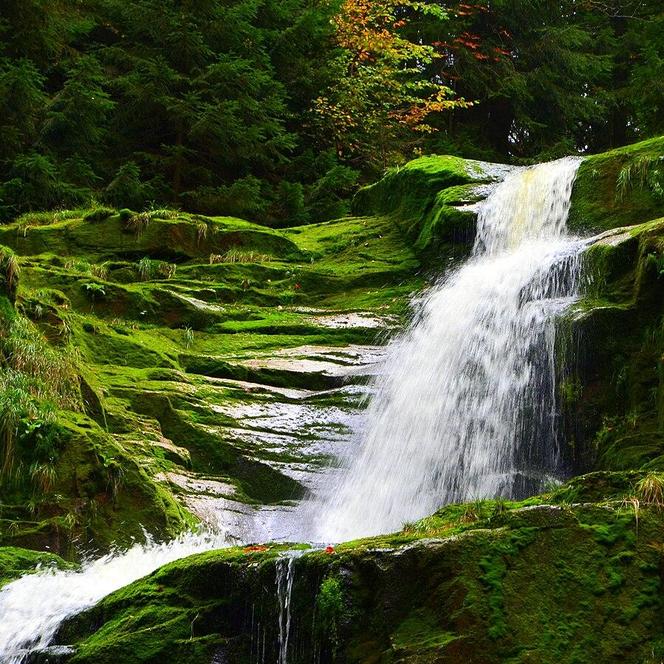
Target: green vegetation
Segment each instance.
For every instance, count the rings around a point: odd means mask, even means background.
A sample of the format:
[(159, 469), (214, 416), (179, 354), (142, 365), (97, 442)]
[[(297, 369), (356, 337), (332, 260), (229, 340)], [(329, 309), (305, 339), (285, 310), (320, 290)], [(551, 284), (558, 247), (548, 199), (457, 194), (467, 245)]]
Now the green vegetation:
[[(572, 195), (570, 227), (584, 234), (603, 232), (585, 251), (585, 293), (561, 325), (559, 381), (567, 467), (577, 477), (525, 501), (488, 500), (449, 506), (395, 533), (306, 552), (294, 561), (291, 664), (322, 662), (656, 662), (664, 657), (662, 580), (664, 565), (664, 141), (663, 137), (664, 13), (656, 0), (447, 2), (400, 0), (309, 2), (302, 0), (135, 0), (5, 0), (0, 19), (0, 586), (25, 573), (152, 537), (165, 539), (199, 525), (202, 501), (234, 501), (239, 518), (259, 506), (288, 506), (304, 496), (297, 465), (324, 466), (330, 460), (311, 443), (330, 435), (329, 412), (362, 407), (351, 385), (368, 379), (351, 371), (359, 356), (406, 320), (409, 296), (469, 252), (477, 218), (471, 207), (503, 170), (459, 155), (519, 164), (565, 154), (585, 154)], [(211, 552), (176, 562), (119, 591), (65, 625), (57, 638), (76, 647), (70, 662), (241, 662), (277, 659), (276, 561), (289, 544)], [(314, 412), (306, 425), (293, 413)]]
[(0, 219), (12, 220), (25, 213), (25, 228), (42, 223), (44, 210), (85, 207), (89, 222), (103, 221), (112, 209), (127, 210), (127, 223), (138, 231), (159, 208), (172, 207), (209, 215), (229, 214), (275, 226), (293, 226), (342, 217), (358, 184), (374, 179), (384, 169), (425, 153), (448, 153), (498, 161), (542, 159), (578, 151), (597, 152), (662, 133), (663, 16), (659, 0), (551, 1), (522, 4), (507, 0), (480, 1), (342, 0), (312, 3), (305, 0), (199, 0), (192, 2), (137, 0), (129, 4), (120, 0), (4, 0), (0, 36), (0, 111), (3, 145), (0, 149)]
[(8, 547), (0, 547), (0, 588), (4, 585), (26, 574), (50, 568), (64, 569), (71, 566), (66, 563), (56, 555), (48, 553)]
[(662, 186), (664, 182), (664, 138), (657, 138), (586, 158), (580, 166), (574, 189), (573, 202), (569, 223), (571, 228), (586, 232), (596, 232), (624, 226), (643, 223), (661, 217), (664, 201)]
[[(570, 456), (579, 468), (629, 469), (645, 467), (657, 472), (661, 469), (664, 450), (662, 446), (662, 424), (664, 420), (664, 403), (662, 399), (662, 356), (664, 324), (662, 294), (662, 275), (658, 262), (664, 250), (664, 221), (657, 219), (646, 223), (617, 229), (604, 235), (587, 250), (586, 260), (589, 283), (586, 296), (577, 304), (569, 319), (571, 347), (583, 344), (583, 354), (570, 359), (566, 384), (575, 386), (565, 392), (566, 430)], [(626, 151), (628, 155), (653, 149), (653, 142)], [(616, 162), (624, 164), (623, 154), (616, 154)], [(583, 209), (583, 199), (578, 200), (578, 209)], [(613, 172), (621, 170), (614, 165)], [(653, 209), (645, 218), (657, 211)]]
[[(528, 505), (508, 503), (502, 507), (490, 500), (477, 506), (478, 519), (463, 521), (464, 506), (449, 506), (429, 519), (417, 536), (384, 536), (338, 547), (334, 553), (313, 550), (296, 559), (291, 606), (293, 644), (288, 661), (309, 663), (315, 654), (345, 662), (372, 661), (387, 657), (414, 661), (465, 662), (480, 653), (484, 661), (588, 662), (598, 655), (606, 662), (644, 661), (662, 648), (660, 575), (662, 527), (661, 515), (657, 507), (642, 506), (637, 525), (631, 505), (616, 501), (602, 505), (550, 505), (545, 497)], [(222, 653), (229, 663), (247, 661), (256, 647), (258, 621), (264, 634), (266, 657), (276, 656), (278, 607), (274, 593), (275, 557), (280, 549), (271, 547), (262, 552), (234, 549), (198, 555), (172, 564), (103, 600), (99, 606), (66, 625), (61, 642), (75, 643), (78, 650), (72, 662), (148, 661), (156, 657), (166, 662), (205, 662)], [(445, 532), (439, 530), (445, 522), (453, 528)]]
[[(0, 543), (41, 548), (46, 545), (72, 559), (82, 553), (71, 545), (77, 539), (98, 550), (144, 538), (142, 528), (157, 536), (169, 536), (196, 522), (183, 481), (219, 482), (225, 497), (251, 504), (281, 503), (301, 497), (302, 486), (279, 470), (279, 464), (301, 459), (296, 449), (262, 449), (236, 436), (238, 422), (231, 409), (246, 407), (246, 390), (235, 382), (312, 390), (338, 388), (345, 378), (316, 369), (301, 371), (317, 348), (343, 349), (348, 343), (372, 343), (380, 329), (328, 325), (327, 318), (351, 315), (398, 316), (405, 312), (409, 293), (421, 286), (420, 261), (389, 218), (380, 216), (343, 219), (280, 231), (230, 217), (208, 217), (167, 210), (136, 213), (98, 209), (44, 215), (27, 225), (24, 218), (0, 228), (8, 283), (2, 313), (2, 346), (5, 365), (0, 393), (3, 481), (0, 485)], [(274, 365), (268, 357), (292, 349), (299, 354)], [(323, 394), (321, 400), (342, 402), (347, 397)], [(257, 403), (271, 399), (268, 392), (252, 398)]]

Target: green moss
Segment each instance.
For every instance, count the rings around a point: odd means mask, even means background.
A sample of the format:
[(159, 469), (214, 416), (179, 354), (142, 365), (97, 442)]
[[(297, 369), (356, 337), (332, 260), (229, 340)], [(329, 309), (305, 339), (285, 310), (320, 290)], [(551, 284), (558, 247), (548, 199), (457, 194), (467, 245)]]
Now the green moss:
[[(304, 664), (318, 657), (350, 662), (382, 661), (455, 662), (477, 659), (488, 662), (592, 662), (599, 655), (603, 662), (642, 661), (663, 636), (658, 615), (662, 608), (660, 587), (661, 551), (651, 543), (663, 541), (664, 527), (659, 510), (644, 508), (639, 512), (638, 537), (632, 508), (578, 505), (565, 510), (545, 506), (508, 509), (509, 519), (490, 523), (478, 521), (463, 534), (435, 539), (428, 537), (386, 547), (383, 537), (373, 543), (338, 547), (335, 553), (309, 551), (294, 561), (290, 662)], [(258, 622), (265, 639), (266, 658), (277, 657), (279, 607), (275, 597), (275, 558), (284, 547), (271, 547), (263, 551), (237, 549), (205, 553), (173, 563), (105, 599), (97, 608), (78, 618), (63, 631), (63, 639), (77, 644), (76, 662), (151, 662), (156, 657), (165, 663), (223, 655), (230, 664), (249, 661), (256, 652)]]
[(568, 224), (573, 230), (598, 232), (604, 230), (641, 223), (661, 217), (664, 200), (659, 179), (662, 172), (661, 165), (664, 154), (664, 138), (657, 138), (583, 159), (572, 194), (572, 203)]
[(664, 247), (664, 221), (657, 220), (606, 234), (590, 246), (585, 255), (586, 271), (589, 277), (587, 292), (571, 313), (567, 323), (570, 349), (576, 349), (560, 387), (574, 385), (574, 391), (566, 390), (562, 404), (566, 412), (567, 438), (574, 441), (574, 461), (579, 469), (623, 469), (661, 466), (664, 453), (662, 431), (663, 416), (661, 358), (664, 351), (663, 278), (658, 266)]
[(49, 568), (65, 569), (71, 566), (55, 554), (11, 547), (0, 547), (0, 588), (4, 585), (26, 574)]
[(380, 181), (359, 191), (353, 202), (353, 210), (357, 213), (369, 215), (384, 215), (390, 218), (399, 231), (411, 239), (418, 254), (437, 257), (443, 252), (448, 253), (463, 252), (473, 240), (475, 227), (475, 214), (461, 209), (465, 204), (476, 202), (481, 196), (478, 190), (478, 185), (492, 180), (494, 176), (488, 174), (481, 163), (450, 156), (427, 156), (411, 161), (403, 167), (390, 169)]

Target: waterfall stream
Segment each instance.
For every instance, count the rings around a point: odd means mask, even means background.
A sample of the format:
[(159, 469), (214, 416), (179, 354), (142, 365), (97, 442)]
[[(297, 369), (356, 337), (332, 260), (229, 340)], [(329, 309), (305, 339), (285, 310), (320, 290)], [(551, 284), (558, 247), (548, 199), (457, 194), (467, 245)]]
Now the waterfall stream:
[[(310, 541), (334, 541), (393, 530), (408, 521), (427, 515), (446, 502), (479, 497), (533, 493), (560, 470), (556, 415), (554, 352), (556, 315), (573, 301), (578, 288), (579, 258), (582, 242), (565, 231), (571, 191), (579, 161), (571, 158), (511, 172), (480, 207), (477, 236), (470, 259), (423, 296), (413, 325), (390, 345), (386, 362), (376, 384), (376, 394), (366, 414), (366, 433), (358, 453), (336, 481), (307, 507), (315, 507), (318, 526), (302, 533)], [(31, 649), (47, 647), (63, 620), (97, 603), (101, 598), (171, 561), (199, 552), (228, 545), (223, 535), (186, 535), (170, 543), (143, 545), (87, 563), (78, 571), (45, 571), (19, 579), (0, 590), (0, 663), (21, 664)], [(290, 600), (293, 583), (293, 556), (276, 561), (276, 591), (279, 604), (279, 664), (286, 664), (291, 619)]]
[(572, 187), (580, 160), (569, 158), (511, 172), (480, 206), (476, 239), (470, 260), (446, 277), (424, 297), (413, 325), (391, 345), (366, 416), (366, 440), (337, 485), (316, 502), (315, 512), (323, 516), (317, 534), (320, 541), (336, 541), (387, 532), (429, 514), (448, 502), (503, 495), (512, 497), (535, 492), (559, 470), (554, 363), (555, 317), (574, 299), (577, 289), (582, 241), (567, 234), (566, 227)]
[(288, 648), (291, 624), (291, 605), (292, 591), (294, 579), (294, 560), (297, 554), (294, 553), (278, 559), (276, 563), (276, 577), (277, 597), (279, 608), (279, 630), (278, 659), (277, 664), (287, 664), (288, 654)]

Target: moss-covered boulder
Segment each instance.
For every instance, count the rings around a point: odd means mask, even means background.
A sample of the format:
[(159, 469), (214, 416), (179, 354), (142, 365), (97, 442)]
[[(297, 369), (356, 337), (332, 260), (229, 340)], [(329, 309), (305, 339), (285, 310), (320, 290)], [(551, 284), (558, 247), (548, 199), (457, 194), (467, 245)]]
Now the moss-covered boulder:
[(632, 505), (618, 501), (601, 506), (514, 505), (488, 502), (470, 506), (453, 506), (400, 534), (343, 545), (334, 550), (307, 552), (289, 561), (278, 548), (260, 552), (260, 547), (207, 553), (181, 560), (114, 594), (60, 630), (59, 642), (76, 646), (72, 663), (212, 662), (243, 663), (278, 660), (280, 649), (293, 664), (319, 662), (562, 662), (640, 662), (662, 654), (664, 646), (661, 582), (664, 521), (657, 507), (643, 507), (637, 516)]
[(584, 233), (601, 231), (645, 222), (662, 217), (664, 213), (664, 136), (585, 158), (580, 166), (572, 195), (572, 202), (569, 219), (570, 228)]
[(664, 463), (664, 376), (662, 363), (664, 355), (664, 220), (656, 220), (648, 223), (607, 232), (592, 243), (585, 253), (587, 283), (586, 293), (568, 316), (562, 349), (567, 359), (567, 372), (561, 383), (561, 398), (566, 413), (568, 445), (579, 469), (597, 469), (662, 468)]
[(53, 553), (41, 552), (13, 547), (0, 547), (0, 588), (4, 585), (24, 575), (48, 568), (59, 569), (65, 569), (73, 567)]
[(474, 238), (476, 217), (470, 206), (485, 197), (487, 192), (483, 185), (504, 177), (509, 167), (462, 159), (458, 157), (433, 155), (415, 159), (402, 167), (390, 169), (380, 181), (359, 191), (353, 202), (353, 212), (366, 215), (388, 215), (413, 244), (418, 253), (431, 256), (444, 250), (448, 251), (456, 245), (467, 248)]

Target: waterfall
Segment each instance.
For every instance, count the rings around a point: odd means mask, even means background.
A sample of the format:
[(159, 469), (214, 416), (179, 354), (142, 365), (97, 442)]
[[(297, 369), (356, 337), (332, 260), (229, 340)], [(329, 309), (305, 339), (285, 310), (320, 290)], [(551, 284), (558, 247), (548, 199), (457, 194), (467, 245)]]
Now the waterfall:
[[(578, 287), (579, 255), (584, 243), (566, 233), (565, 226), (578, 159), (564, 160), (511, 172), (480, 207), (477, 236), (471, 257), (462, 267), (446, 277), (422, 298), (413, 326), (391, 344), (368, 411), (364, 444), (341, 477), (315, 504), (318, 528), (303, 530), (303, 540), (330, 541), (395, 530), (406, 521), (425, 516), (447, 502), (478, 497), (533, 493), (560, 470), (556, 417), (554, 355), (555, 317), (573, 301)], [(0, 590), (0, 663), (21, 664), (32, 650), (47, 647), (64, 620), (90, 607), (110, 593), (178, 558), (229, 545), (225, 535), (204, 534), (183, 536), (169, 543), (140, 545), (84, 564), (79, 571), (44, 571), (21, 578)], [(279, 606), (279, 664), (287, 664), (293, 581), (293, 553), (277, 561), (276, 589)], [(265, 654), (265, 625), (261, 650), (260, 627), (256, 655)]]
[(31, 651), (45, 648), (49, 645), (61, 624), (65, 619), (93, 606), (104, 597), (172, 561), (200, 552), (228, 546), (226, 538), (222, 535), (202, 534), (186, 534), (168, 543), (160, 544), (149, 542), (145, 545), (137, 545), (122, 553), (111, 554), (84, 564), (80, 570), (62, 571), (47, 569), (35, 574), (24, 576), (0, 590), (0, 664), (20, 664), (25, 661)]
[(277, 597), (279, 609), (278, 622), (279, 631), (278, 654), (277, 664), (287, 664), (288, 647), (291, 623), (291, 601), (294, 576), (293, 564), (295, 555), (289, 555), (284, 557), (280, 557), (276, 562), (276, 575)]
[(577, 291), (582, 242), (565, 232), (571, 194), (579, 159), (569, 158), (511, 172), (479, 207), (478, 230), (471, 257), (462, 267), (447, 276), (423, 297), (412, 326), (391, 344), (370, 405), (362, 448), (328, 494), (318, 500), (319, 541), (334, 541), (387, 532), (429, 514), (448, 502), (503, 495), (513, 497), (535, 492), (560, 469), (559, 441), (557, 437), (554, 353), (556, 315), (573, 301)]

